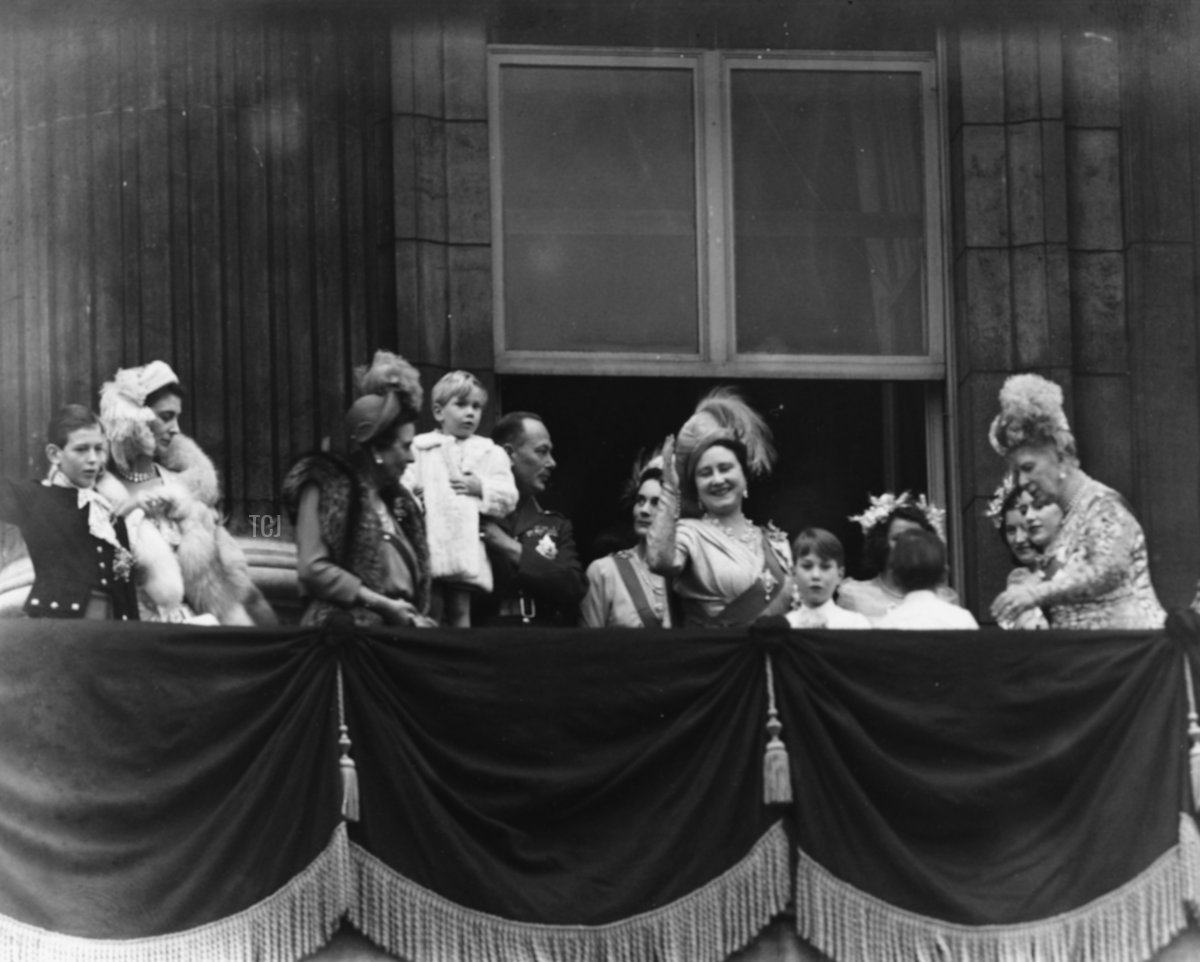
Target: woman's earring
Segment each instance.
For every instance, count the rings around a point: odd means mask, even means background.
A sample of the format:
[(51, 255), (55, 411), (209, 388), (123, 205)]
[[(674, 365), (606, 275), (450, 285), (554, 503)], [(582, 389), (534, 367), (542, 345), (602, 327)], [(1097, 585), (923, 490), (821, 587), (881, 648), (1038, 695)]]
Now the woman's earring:
[(744, 500), (748, 499), (749, 495), (749, 491), (748, 486), (744, 489), (743, 494), (743, 500)]
[(383, 461), (382, 457), (380, 456), (378, 452), (373, 452), (373, 456), (374, 460), (377, 465), (382, 465)]
[(1062, 481), (1066, 479), (1066, 475), (1065, 471), (1060, 471), (1058, 475), (1059, 480)]

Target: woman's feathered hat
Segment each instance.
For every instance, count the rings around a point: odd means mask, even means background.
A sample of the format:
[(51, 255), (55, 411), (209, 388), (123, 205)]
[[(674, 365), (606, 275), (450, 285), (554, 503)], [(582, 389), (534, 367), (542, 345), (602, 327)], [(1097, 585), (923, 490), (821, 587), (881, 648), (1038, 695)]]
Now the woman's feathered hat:
[(402, 356), (383, 350), (377, 350), (370, 365), (355, 367), (354, 377), (358, 395), (384, 394), (389, 391), (397, 392), (403, 402), (420, 411), (423, 399), (423, 392), (419, 372)]
[(129, 472), (132, 462), (140, 455), (154, 455), (156, 440), (150, 425), (157, 415), (146, 405), (146, 398), (162, 388), (180, 383), (175, 373), (165, 362), (157, 360), (139, 367), (119, 369), (113, 379), (102, 386), (100, 393), (100, 419), (110, 444), (110, 454), (119, 469)]
[(748, 405), (733, 387), (722, 387), (713, 390), (698, 403), (693, 413), (677, 433), (675, 444), (675, 461), (682, 491), (686, 499), (695, 500), (694, 470), (701, 455), (718, 440), (737, 441), (745, 450), (747, 473), (755, 478), (769, 475), (776, 458), (770, 429), (761, 415)]
[(999, 394), (1000, 413), (993, 419), (989, 432), (990, 444), (999, 455), (1006, 456), (1018, 448), (1026, 445), (1054, 447), (1060, 455), (1070, 459), (1076, 459), (1076, 444), (1064, 411), (1064, 394), (1059, 385), (1037, 374), (1019, 374), (1007, 378)]
[(347, 435), (359, 444), (365, 444), (388, 427), (400, 416), (414, 421), (422, 408), (423, 392), (419, 372), (404, 357), (385, 350), (377, 350), (370, 366), (360, 366), (355, 369), (354, 376), (358, 398), (346, 413), (345, 420)]

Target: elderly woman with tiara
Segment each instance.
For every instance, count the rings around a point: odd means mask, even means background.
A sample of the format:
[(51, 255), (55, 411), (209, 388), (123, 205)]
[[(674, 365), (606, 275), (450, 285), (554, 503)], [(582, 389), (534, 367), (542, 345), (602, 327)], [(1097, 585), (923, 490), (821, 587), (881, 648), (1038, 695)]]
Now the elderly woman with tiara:
[(435, 624), (428, 616), (430, 578), (424, 524), (414, 497), (399, 481), (412, 459), (412, 446), (423, 393), (416, 370), (400, 357), (382, 352), (369, 370), (357, 372), (359, 388), (367, 392), (352, 404), (345, 416), (345, 427), (352, 449), (346, 456), (323, 452), (302, 457), (284, 479), (284, 501), (296, 527), (298, 577), (310, 600), (301, 622), (305, 625), (322, 625), (342, 614), (361, 626), (389, 625), (427, 627)]
[(667, 438), (663, 448), (662, 506), (651, 525), (647, 541), (647, 557), (651, 571), (669, 577), (681, 605), (685, 627), (742, 627), (761, 617), (785, 614), (791, 605), (793, 589), (791, 552), (786, 534), (770, 525), (760, 527), (744, 515), (749, 478), (767, 474), (775, 457), (765, 422), (732, 389), (722, 388), (706, 396), (675, 438)]
[(999, 395), (1000, 411), (990, 427), (991, 446), (1007, 459), (1019, 486), (1030, 492), (1036, 503), (1054, 502), (1063, 510), (1060, 530), (1048, 546), (1044, 580), (1011, 585), (993, 601), (992, 614), (1001, 622), (1014, 622), (1024, 613), (1039, 606), (1046, 613), (1052, 628), (1137, 629), (1161, 627), (1166, 618), (1150, 581), (1147, 549), (1143, 531), (1121, 495), (1085, 474), (1079, 464), (1075, 441), (1063, 409), (1063, 391), (1058, 385), (1033, 373), (1008, 377)]

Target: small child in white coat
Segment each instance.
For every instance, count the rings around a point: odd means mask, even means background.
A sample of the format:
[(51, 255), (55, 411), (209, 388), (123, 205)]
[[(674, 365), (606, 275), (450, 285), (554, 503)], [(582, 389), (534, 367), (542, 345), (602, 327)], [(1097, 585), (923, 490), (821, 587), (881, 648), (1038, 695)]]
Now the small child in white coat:
[(978, 623), (968, 610), (939, 598), (934, 592), (945, 576), (946, 558), (944, 545), (936, 534), (922, 529), (902, 532), (891, 548), (888, 561), (893, 582), (904, 592), (904, 599), (874, 623), (878, 629), (978, 629)]
[(470, 594), (474, 591), (490, 592), (493, 586), (492, 573), (480, 535), (480, 516), (505, 517), (515, 508), (518, 498), (509, 456), (503, 448), (476, 433), (488, 396), (481, 382), (471, 373), (459, 370), (448, 373), (437, 382), (432, 393), (432, 411), (439, 430), (417, 435), (413, 442), (414, 459), (402, 481), (423, 498), (435, 607), (440, 594), (443, 624), (462, 628), (470, 625)]
[(792, 546), (794, 579), (799, 604), (786, 616), (791, 628), (870, 629), (871, 624), (865, 615), (838, 606), (833, 599), (834, 593), (845, 577), (844, 550), (840, 540), (829, 531), (819, 528), (805, 528), (795, 539)]

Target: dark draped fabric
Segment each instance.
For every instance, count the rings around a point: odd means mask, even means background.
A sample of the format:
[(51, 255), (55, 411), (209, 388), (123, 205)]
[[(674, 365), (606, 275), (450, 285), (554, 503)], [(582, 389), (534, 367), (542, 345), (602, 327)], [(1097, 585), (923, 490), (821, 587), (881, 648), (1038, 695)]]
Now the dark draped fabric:
[[(233, 962), (292, 962), (313, 951), (346, 919), (382, 947), (414, 962), (715, 962), (745, 945), (793, 900), (799, 932), (839, 962), (898, 962), (920, 957), (986, 962), (1028, 957), (1085, 962), (1141, 962), (1172, 938), (1200, 903), (1200, 847), (1187, 777), (1188, 707), (1184, 649), (1194, 650), (1198, 618), (1169, 633), (520, 630), (237, 629), (14, 620), (0, 626), (0, 959), (144, 962), (213, 957)], [(768, 744), (769, 687), (782, 720), (793, 800), (767, 806), (763, 788), (789, 784)], [(344, 714), (355, 777), (339, 761), (339, 714)]]
[(335, 693), (336, 650), (313, 633), (278, 630), (238, 631), (158, 625), (16, 620), (0, 627), (0, 915), (55, 932), (110, 939), (168, 934), (230, 916), (275, 893), (304, 869), (329, 842), (339, 820)]
[(621, 629), (563, 633), (514, 629), (363, 634), (347, 651), (347, 705), (360, 781), (362, 817), (350, 837), (403, 876), (461, 906), (518, 921), (560, 925), (599, 925), (655, 909), (692, 892), (742, 859), (779, 816), (762, 805), (761, 772), (765, 699), (763, 650), (739, 632), (646, 633)]
[(1001, 925), (1033, 921), (1070, 911), (1127, 883), (1178, 842), (1180, 813), (1185, 807), (1186, 710), (1182, 647), (1161, 633), (1049, 632), (875, 632), (793, 634), (775, 647), (776, 680), (793, 775), (797, 846), (838, 879), (900, 909), (964, 925)]

